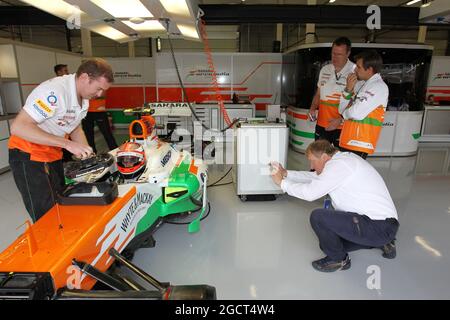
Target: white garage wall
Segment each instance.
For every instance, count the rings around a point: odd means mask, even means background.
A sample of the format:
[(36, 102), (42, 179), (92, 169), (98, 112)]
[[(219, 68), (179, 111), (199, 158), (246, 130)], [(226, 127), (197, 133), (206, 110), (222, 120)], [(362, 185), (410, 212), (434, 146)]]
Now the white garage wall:
[[(11, 64), (17, 66), (17, 73), (19, 80), (23, 101), (25, 101), (29, 94), (38, 84), (51, 78), (55, 77), (54, 70), (54, 66), (57, 64), (67, 64), (69, 68), (69, 72), (74, 73), (80, 64), (82, 59), (81, 55), (60, 51), (56, 49), (49, 48), (13, 41), (7, 41), (3, 39), (0, 42), (1, 43), (0, 48), (11, 46), (15, 51), (15, 58), (9, 57), (9, 60), (2, 56), (0, 60), (0, 64), (10, 63), (8, 61), (12, 59)], [(13, 68), (7, 72), (13, 74)], [(10, 48), (5, 53), (11, 52)]]
[(13, 45), (0, 45), (0, 73), (2, 77), (7, 78), (17, 78), (18, 74), (16, 64), (15, 62), (14, 51)]
[[(56, 53), (56, 63), (54, 64), (66, 64), (68, 67), (69, 73), (75, 73), (77, 70), (80, 64), (81, 64), (82, 58), (81, 56), (75, 56), (71, 54), (58, 53)], [(53, 75), (54, 77), (54, 72)]]
[(19, 76), (21, 80), (22, 84), (37, 84), (50, 78), (54, 77), (53, 67), (56, 63), (55, 58), (55, 53), (48, 50), (39, 49), (28, 47), (20, 46), (16, 46), (16, 54), (19, 67)]

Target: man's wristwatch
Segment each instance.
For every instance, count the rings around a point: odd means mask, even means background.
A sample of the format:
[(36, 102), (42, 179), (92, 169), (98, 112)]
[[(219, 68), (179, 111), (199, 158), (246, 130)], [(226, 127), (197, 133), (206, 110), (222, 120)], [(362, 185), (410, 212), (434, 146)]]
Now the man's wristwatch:
[(348, 100), (352, 98), (351, 97), (353, 96), (353, 91), (348, 90), (346, 86), (345, 89), (343, 91), (343, 97)]

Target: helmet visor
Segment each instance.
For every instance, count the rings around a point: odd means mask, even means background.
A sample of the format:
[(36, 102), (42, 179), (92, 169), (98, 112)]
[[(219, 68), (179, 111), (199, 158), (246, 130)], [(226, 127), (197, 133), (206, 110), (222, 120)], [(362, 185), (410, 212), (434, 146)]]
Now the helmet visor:
[(123, 152), (117, 156), (117, 164), (120, 170), (121, 168), (126, 170), (129, 171), (134, 169), (138, 170), (143, 163), (144, 162), (144, 158), (143, 154), (136, 152)]
[(135, 166), (142, 161), (142, 159), (141, 157), (133, 156), (122, 156), (117, 158), (117, 161), (120, 166), (124, 168), (131, 168)]

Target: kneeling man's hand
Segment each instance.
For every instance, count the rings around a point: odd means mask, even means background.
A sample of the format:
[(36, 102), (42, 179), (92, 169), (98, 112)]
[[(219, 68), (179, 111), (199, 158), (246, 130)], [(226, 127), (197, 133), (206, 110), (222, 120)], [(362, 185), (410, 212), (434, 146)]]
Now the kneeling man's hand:
[(272, 178), (275, 184), (279, 185), (277, 186), (281, 185), (281, 181), (287, 176), (287, 170), (283, 168), (283, 167), (280, 163), (276, 162), (271, 162), (270, 164), (272, 168), (271, 173)]

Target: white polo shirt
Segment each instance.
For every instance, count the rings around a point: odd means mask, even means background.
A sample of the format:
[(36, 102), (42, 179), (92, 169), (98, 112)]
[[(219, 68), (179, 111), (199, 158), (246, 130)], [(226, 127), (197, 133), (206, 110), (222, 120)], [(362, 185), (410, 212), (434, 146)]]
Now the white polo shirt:
[(337, 73), (333, 64), (328, 64), (322, 67), (319, 74), (317, 85), (320, 90), (320, 99), (325, 100), (329, 99), (335, 95), (340, 95), (346, 86), (347, 76), (352, 73), (356, 65), (348, 59), (346, 63), (339, 73)]
[(77, 96), (75, 80), (75, 74), (71, 74), (50, 79), (42, 83), (31, 92), (26, 101), (24, 109), (38, 124), (40, 128), (48, 133), (58, 136), (63, 137), (71, 132), (78, 127), (82, 120), (86, 115), (89, 105), (89, 100), (83, 98), (81, 107), (78, 101)]
[(295, 197), (309, 201), (313, 201), (329, 194), (332, 200), (333, 207), (337, 210), (346, 211), (368, 216), (371, 220), (384, 220), (388, 218), (393, 218), (398, 219), (397, 211), (383, 179), (375, 169), (366, 161), (357, 155), (347, 152), (337, 152), (326, 164), (321, 174), (319, 176), (314, 172), (296, 171), (288, 171), (287, 177), (282, 180), (281, 186), (282, 190)]

